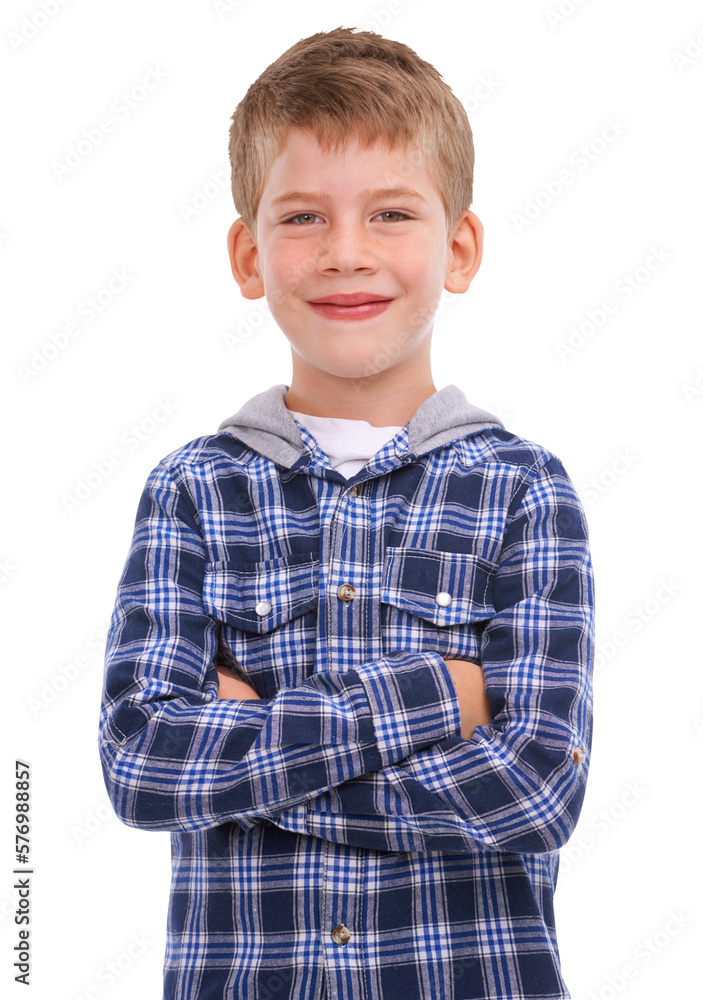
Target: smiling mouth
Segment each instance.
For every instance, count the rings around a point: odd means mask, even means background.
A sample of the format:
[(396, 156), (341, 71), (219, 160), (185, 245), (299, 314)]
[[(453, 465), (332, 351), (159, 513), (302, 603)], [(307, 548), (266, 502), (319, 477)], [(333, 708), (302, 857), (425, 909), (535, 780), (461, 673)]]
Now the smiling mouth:
[(383, 298), (364, 292), (340, 294), (314, 300), (308, 300), (308, 305), (318, 314), (328, 319), (359, 320), (373, 317), (381, 313), (390, 305), (393, 300), (389, 298)]

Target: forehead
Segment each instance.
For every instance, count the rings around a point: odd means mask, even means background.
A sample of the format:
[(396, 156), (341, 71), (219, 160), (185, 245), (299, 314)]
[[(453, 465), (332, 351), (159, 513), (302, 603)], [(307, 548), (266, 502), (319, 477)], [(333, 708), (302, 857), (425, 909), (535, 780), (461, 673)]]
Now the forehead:
[(349, 189), (350, 184), (361, 184), (368, 188), (371, 179), (375, 188), (422, 188), (425, 195), (430, 192), (439, 195), (425, 157), (416, 143), (393, 144), (387, 139), (370, 141), (362, 137), (353, 136), (336, 145), (332, 142), (323, 143), (312, 133), (297, 127), (290, 127), (278, 154), (271, 163), (262, 194), (262, 200), (270, 201), (280, 196), (283, 190), (318, 191), (322, 185), (331, 191)]

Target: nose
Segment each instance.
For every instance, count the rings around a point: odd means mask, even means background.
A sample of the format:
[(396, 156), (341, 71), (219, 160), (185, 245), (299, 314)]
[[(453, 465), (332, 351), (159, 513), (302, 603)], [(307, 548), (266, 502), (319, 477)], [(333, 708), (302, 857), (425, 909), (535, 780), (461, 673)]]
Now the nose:
[(318, 246), (317, 255), (318, 268), (321, 272), (352, 273), (373, 273), (378, 267), (373, 238), (362, 226), (342, 223), (330, 227)]

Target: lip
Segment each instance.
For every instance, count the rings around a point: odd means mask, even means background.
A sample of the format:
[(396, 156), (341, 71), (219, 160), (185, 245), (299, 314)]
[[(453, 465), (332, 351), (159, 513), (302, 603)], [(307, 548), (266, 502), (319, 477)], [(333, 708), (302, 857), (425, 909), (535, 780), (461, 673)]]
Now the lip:
[(373, 302), (386, 302), (391, 300), (387, 297), (374, 293), (369, 293), (361, 291), (353, 293), (341, 293), (312, 300), (308, 300), (309, 304), (314, 305), (321, 305), (325, 304), (345, 306), (356, 306)]
[(386, 310), (393, 300), (389, 298), (382, 298), (377, 294), (362, 292), (338, 294), (314, 300), (307, 300), (310, 307), (319, 315), (328, 320), (362, 320), (374, 317)]

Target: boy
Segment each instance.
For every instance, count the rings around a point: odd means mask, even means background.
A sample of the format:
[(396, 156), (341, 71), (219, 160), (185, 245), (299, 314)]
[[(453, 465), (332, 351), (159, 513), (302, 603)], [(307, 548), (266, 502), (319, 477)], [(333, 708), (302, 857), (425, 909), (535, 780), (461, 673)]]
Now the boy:
[(164, 979), (166, 998), (449, 1000), (569, 997), (559, 966), (552, 902), (560, 849), (574, 829), (583, 799), (590, 752), (593, 587), (585, 521), (578, 498), (558, 458), (503, 428), (500, 420), (470, 404), (456, 386), (435, 390), (428, 359), (433, 320), (442, 290), (466, 292), (482, 258), (482, 225), (470, 210), (474, 147), (465, 111), (435, 70), (406, 46), (371, 33), (342, 28), (301, 40), (260, 75), (234, 113), (230, 135), (234, 201), (241, 215), (227, 237), (232, 270), (245, 298), (266, 296), (273, 316), (292, 346), (292, 379), (252, 398), (214, 434), (199, 438), (161, 460), (146, 483), (110, 629), (101, 720), (101, 752), (107, 788), (119, 817), (133, 827), (171, 831), (173, 870)]

